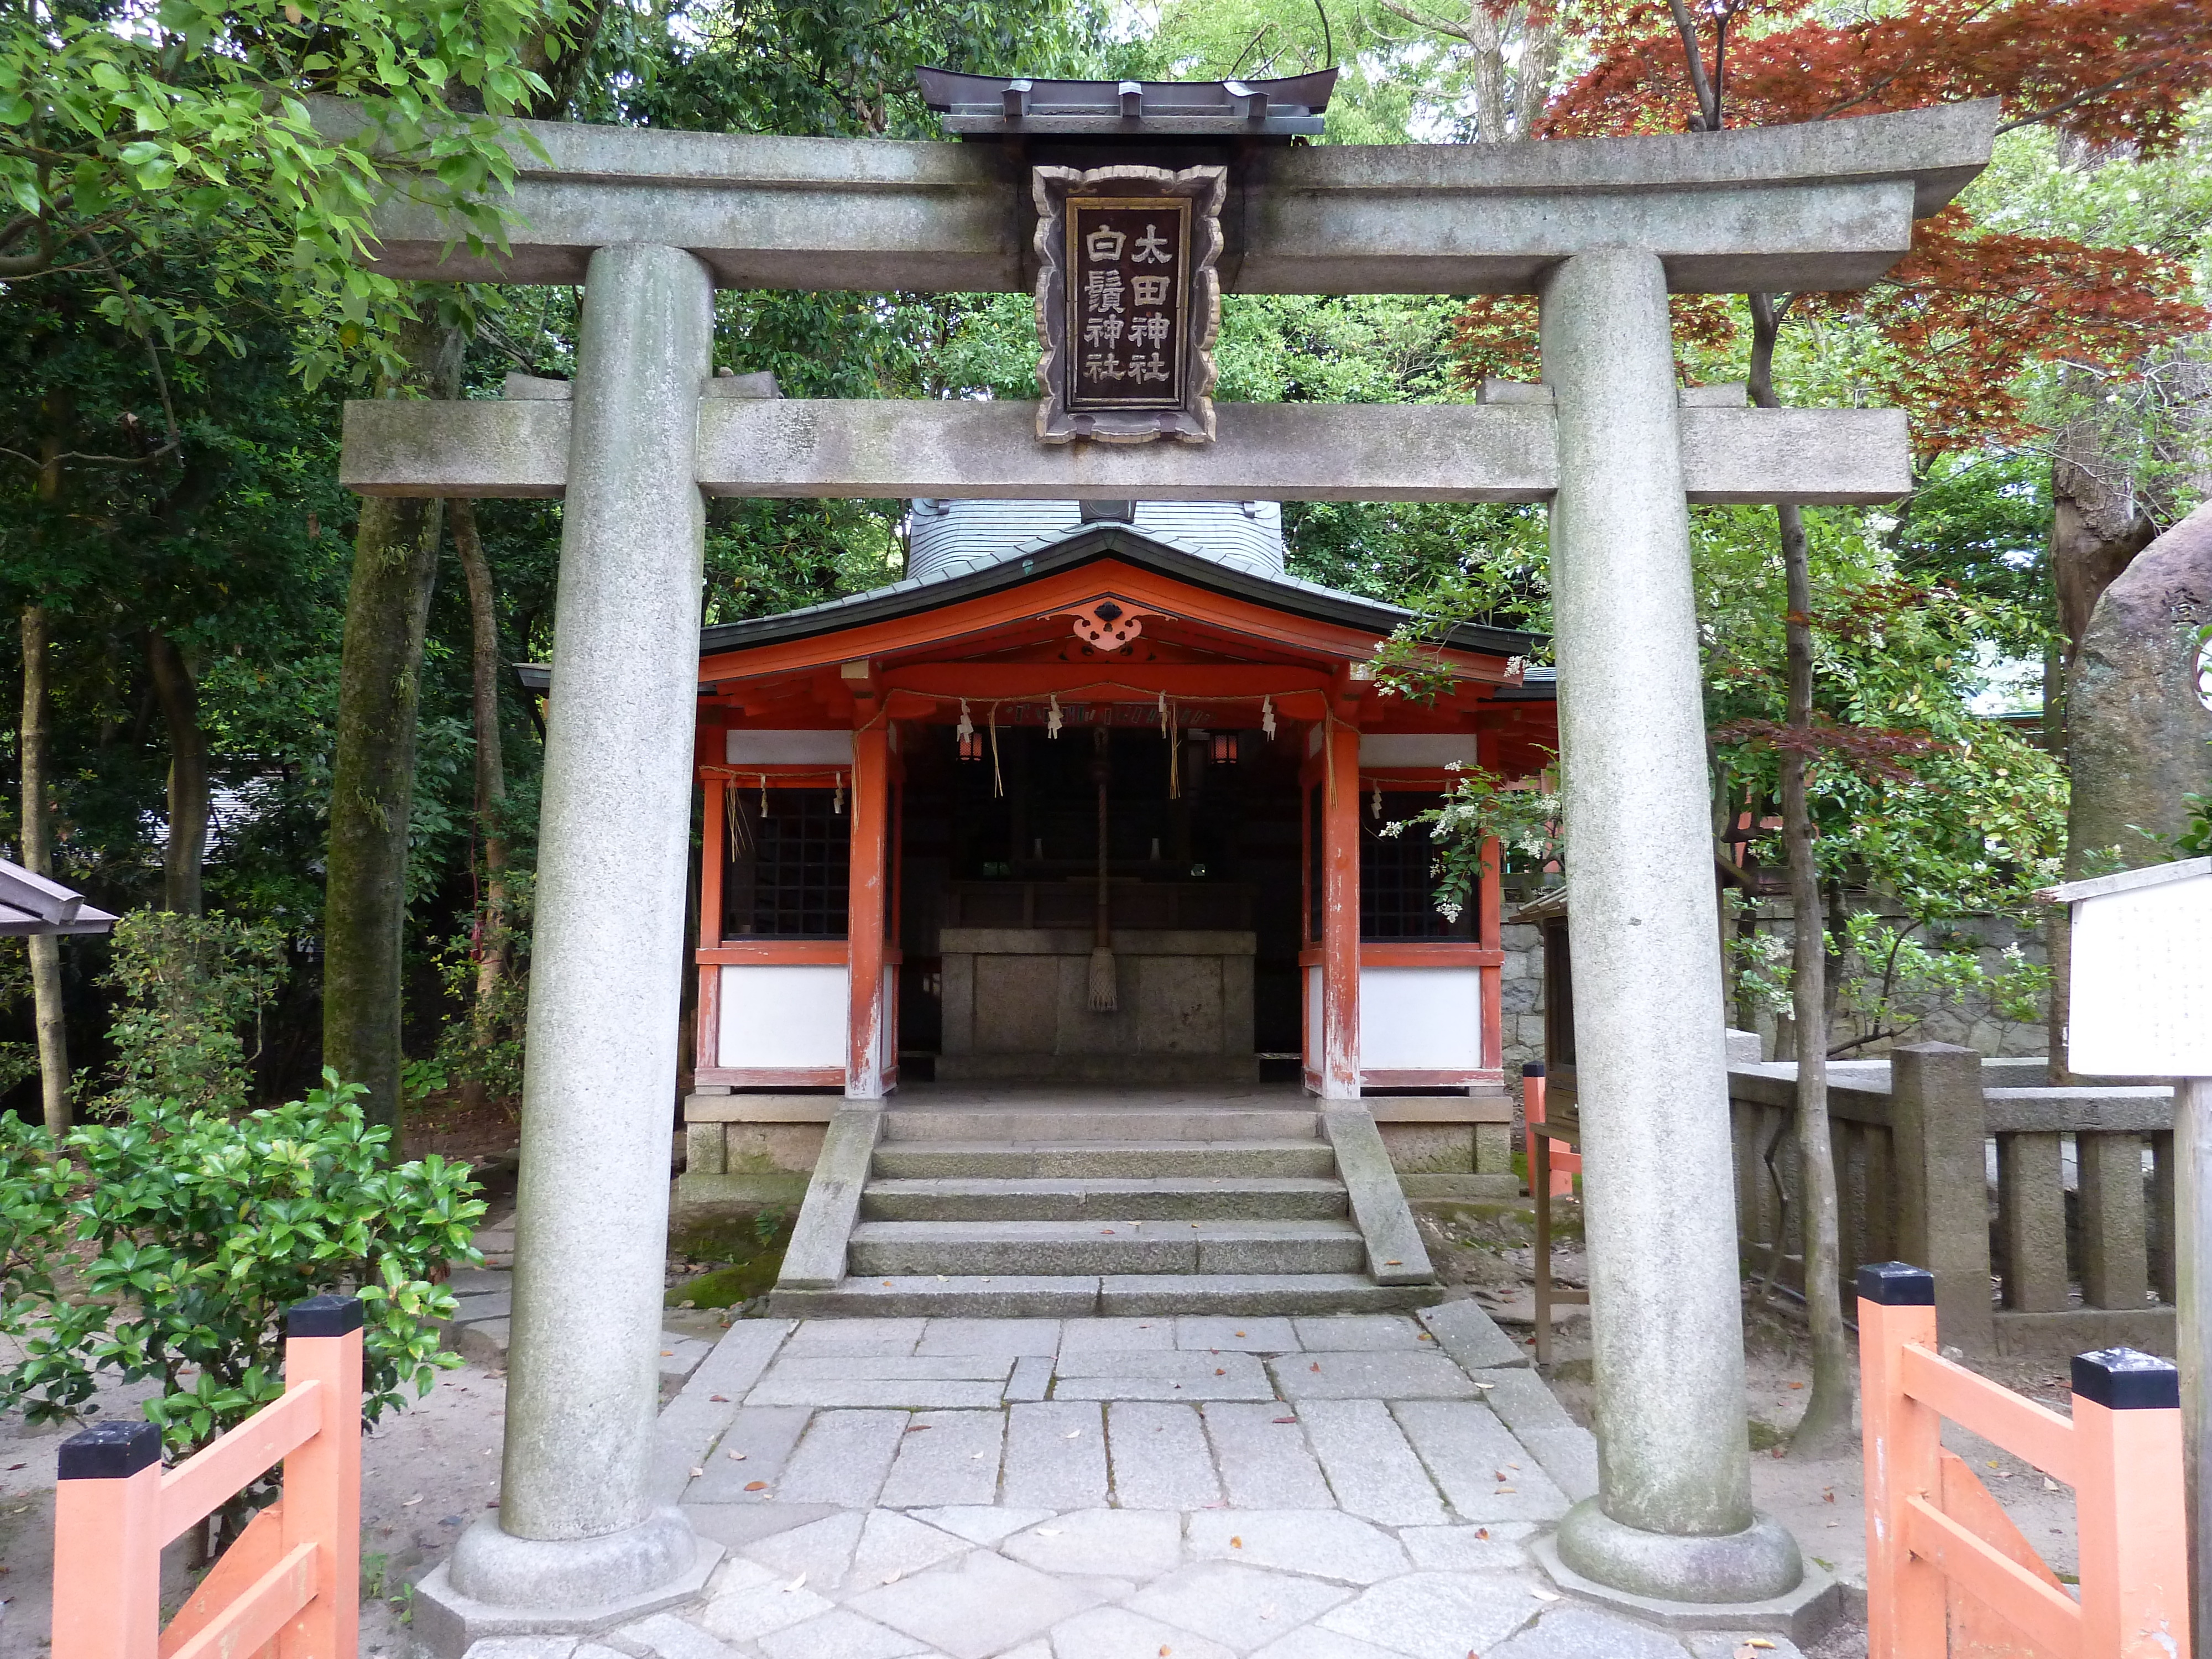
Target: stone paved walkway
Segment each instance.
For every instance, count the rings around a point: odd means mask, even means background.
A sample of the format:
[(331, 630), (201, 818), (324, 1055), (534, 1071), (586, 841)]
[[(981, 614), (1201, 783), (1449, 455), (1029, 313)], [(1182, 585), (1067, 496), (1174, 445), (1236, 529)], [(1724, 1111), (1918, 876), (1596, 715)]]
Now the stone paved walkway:
[(1724, 1633), (1680, 1638), (1560, 1598), (1525, 1547), (1595, 1484), (1593, 1445), (1479, 1307), (1458, 1302), (1413, 1316), (745, 1322), (732, 1328), (663, 1414), (660, 1491), (731, 1551), (701, 1601), (584, 1641), (535, 1638), (478, 1642), (472, 1659), (897, 1659), (908, 1655), (968, 1659), (1795, 1659), (1787, 1641)]

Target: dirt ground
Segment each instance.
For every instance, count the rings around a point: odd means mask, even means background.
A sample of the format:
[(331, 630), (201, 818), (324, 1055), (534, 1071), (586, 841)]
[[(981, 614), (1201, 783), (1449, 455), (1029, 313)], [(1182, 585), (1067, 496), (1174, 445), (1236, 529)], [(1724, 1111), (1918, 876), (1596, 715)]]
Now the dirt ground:
[[(1746, 1405), (1753, 1437), (1753, 1501), (1796, 1534), (1808, 1556), (1862, 1593), (1865, 1580), (1863, 1484), (1860, 1448), (1825, 1460), (1791, 1456), (1786, 1444), (1803, 1411), (1812, 1376), (1809, 1339), (1801, 1308), (1784, 1293), (1765, 1301), (1746, 1289)], [(1441, 1278), (1482, 1304), (1507, 1331), (1532, 1347), (1534, 1327), (1532, 1218), (1525, 1203), (1468, 1206), (1425, 1213), (1420, 1218)], [(2070, 1583), (2077, 1568), (2072, 1493), (2013, 1455), (1954, 1425), (1946, 1425), (1943, 1443), (1966, 1461), (2057, 1575)], [(1553, 1360), (1544, 1373), (1571, 1415), (1590, 1426), (1595, 1402), (1588, 1310), (1554, 1309)], [(2064, 1362), (1976, 1359), (1972, 1369), (2065, 1415), (2070, 1412), (2070, 1388)], [(1577, 1206), (1555, 1206), (1554, 1279), (1571, 1287), (1587, 1285)], [(1863, 1659), (1866, 1632), (1856, 1626), (1836, 1632), (1816, 1650), (1815, 1659)]]

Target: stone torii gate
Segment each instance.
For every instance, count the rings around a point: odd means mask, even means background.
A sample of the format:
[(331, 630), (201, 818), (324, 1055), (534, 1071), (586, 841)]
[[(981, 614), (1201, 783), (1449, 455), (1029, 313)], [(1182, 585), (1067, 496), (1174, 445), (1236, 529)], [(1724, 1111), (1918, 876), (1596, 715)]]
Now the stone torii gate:
[[(1222, 405), (1212, 444), (1041, 444), (1033, 404), (763, 400), (713, 374), (715, 288), (1022, 292), (1030, 287), (1027, 167), (993, 145), (759, 137), (533, 123), (514, 194), (511, 248), (472, 252), (423, 208), (394, 204), (379, 216), (378, 267), (396, 276), (585, 285), (572, 398), (348, 405), (343, 478), (362, 494), (565, 498), (531, 1000), (502, 1500), (423, 1589), (471, 1633), (586, 1622), (677, 1600), (697, 1589), (719, 1552), (654, 1499), (652, 1466), (667, 1186), (665, 1125), (676, 1075), (702, 558), (702, 496), (1455, 500), (1549, 502), (1589, 1229), (1601, 1491), (1561, 1524), (1559, 1556), (1585, 1577), (1635, 1595), (1730, 1604), (1791, 1593), (1803, 1575), (1795, 1541), (1750, 1505), (1717, 917), (1686, 502), (1881, 502), (1910, 488), (1905, 417), (1891, 410), (1758, 410), (1677, 393), (1667, 295), (1865, 287), (1908, 249), (1912, 220), (1947, 203), (1988, 161), (1996, 107), (1988, 102), (1797, 127), (1511, 145), (1283, 148), (1244, 154), (1223, 218), (1222, 286), (1241, 293), (1534, 293), (1540, 298), (1543, 381), (1471, 407)], [(1330, 1006), (1328, 1095), (1357, 1096), (1350, 1007)]]

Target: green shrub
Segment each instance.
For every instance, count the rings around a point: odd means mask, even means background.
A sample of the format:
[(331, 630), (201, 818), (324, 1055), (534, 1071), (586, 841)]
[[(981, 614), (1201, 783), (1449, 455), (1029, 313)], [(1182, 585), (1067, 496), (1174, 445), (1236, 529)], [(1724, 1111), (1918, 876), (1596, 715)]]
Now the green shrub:
[(240, 1114), (150, 1095), (109, 1098), (118, 1121), (79, 1127), (54, 1158), (40, 1128), (0, 1115), (0, 1332), (17, 1338), (27, 1357), (0, 1375), (0, 1407), (21, 1407), (33, 1423), (79, 1415), (100, 1378), (159, 1381), (162, 1393), (144, 1407), (173, 1456), (188, 1455), (281, 1394), (283, 1312), (296, 1301), (328, 1292), (357, 1294), (365, 1304), (363, 1414), (371, 1420), (460, 1361), (438, 1340), (456, 1304), (432, 1276), (446, 1261), (480, 1261), (470, 1238), (483, 1209), (465, 1168), (434, 1157), (394, 1166), (385, 1160), (389, 1131), (366, 1126), (356, 1098), (364, 1091), (325, 1072), (325, 1086), (296, 1103)]
[(125, 994), (108, 1034), (117, 1051), (113, 1096), (94, 1106), (95, 1115), (107, 1109), (128, 1110), (131, 1101), (143, 1096), (196, 1108), (243, 1105), (248, 1095), (251, 1059), (240, 1031), (273, 996), (285, 973), (284, 939), (281, 930), (222, 916), (191, 916), (167, 911), (137, 911), (122, 916), (113, 930), (112, 957), (103, 982)]

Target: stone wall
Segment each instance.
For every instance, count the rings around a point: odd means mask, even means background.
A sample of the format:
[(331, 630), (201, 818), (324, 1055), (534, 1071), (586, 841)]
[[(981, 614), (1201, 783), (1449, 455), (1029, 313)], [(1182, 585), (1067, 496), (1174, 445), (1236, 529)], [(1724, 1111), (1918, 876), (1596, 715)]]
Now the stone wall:
[[(1540, 928), (1509, 922), (1503, 927), (1502, 1012), (1504, 1060), (1509, 1091), (1516, 1092), (1521, 1066), (1544, 1055), (1544, 966)], [(1994, 1058), (2039, 1055), (2046, 1050), (2042, 1016), (2026, 1023), (2000, 1018), (1981, 998), (1950, 1003), (1925, 998), (1901, 1004), (1919, 1018), (1898, 1041), (1954, 1042)], [(2043, 930), (2022, 927), (2006, 917), (1982, 915), (1945, 925), (1949, 931), (1973, 939), (1984, 970), (1997, 971), (2006, 949), (2016, 946), (2027, 961), (2041, 965), (2047, 958)], [(1759, 932), (1786, 941), (1792, 925), (1792, 909), (1785, 899), (1762, 902), (1755, 914)], [(1761, 1012), (1753, 1022), (1767, 1054), (1774, 1054), (1778, 1027), (1772, 1014)], [(1863, 896), (1851, 907), (1857, 912), (1873, 911), (1895, 925), (1904, 922), (1893, 908)], [(1867, 1059), (1886, 1054), (1893, 1043), (1885, 1038), (1852, 1052)], [(1866, 1034), (1861, 1027), (1846, 1021), (1831, 1044)], [(1741, 1024), (1738, 1009), (1730, 1006), (1729, 1023)]]

